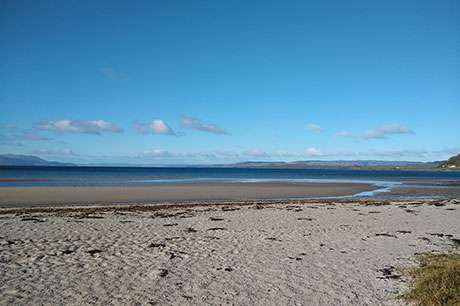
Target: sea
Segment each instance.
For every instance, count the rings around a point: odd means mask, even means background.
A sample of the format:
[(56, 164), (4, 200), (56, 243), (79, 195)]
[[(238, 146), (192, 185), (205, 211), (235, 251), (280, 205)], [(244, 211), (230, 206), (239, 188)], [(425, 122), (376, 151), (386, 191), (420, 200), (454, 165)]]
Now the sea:
[(327, 169), (288, 169), (244, 168), (182, 167), (66, 167), (55, 166), (51, 167), (41, 166), (0, 166), (0, 187), (9, 186), (77, 186), (132, 185), (175, 183), (226, 182), (261, 182), (265, 181), (306, 182), (396, 182), (402, 183), (411, 181), (436, 183), (443, 184), (447, 182), (460, 182), (460, 171), (425, 171), (373, 170)]
[(172, 184), (228, 183), (237, 182), (251, 183), (260, 182), (323, 183), (367, 183), (376, 185), (380, 188), (373, 191), (356, 194), (354, 197), (369, 197), (388, 192), (395, 188), (407, 187), (432, 188), (460, 188), (460, 171), (423, 171), (379, 170), (325, 169), (287, 169), (199, 167), (96, 167), (54, 166), (50, 167), (44, 166), (0, 166), (0, 195), (2, 187), (77, 186), (102, 186)]

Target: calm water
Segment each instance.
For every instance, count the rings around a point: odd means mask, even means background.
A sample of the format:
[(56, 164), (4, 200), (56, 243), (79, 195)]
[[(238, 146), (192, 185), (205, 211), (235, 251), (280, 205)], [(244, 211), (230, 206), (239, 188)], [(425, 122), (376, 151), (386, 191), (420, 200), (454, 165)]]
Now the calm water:
[[(0, 168), (0, 187), (11, 186), (93, 186), (134, 184), (193, 183), (207, 181), (220, 181), (224, 182), (247, 181), (326, 181), (375, 182), (387, 185), (384, 183), (419, 182), (428, 182), (432, 185), (453, 181), (460, 182), (460, 172), (422, 171), (392, 171), (313, 169), (248, 169), (226, 168), (196, 168), (154, 167), (26, 167), (6, 166)], [(5, 179), (20, 179), (20, 181), (5, 181)]]

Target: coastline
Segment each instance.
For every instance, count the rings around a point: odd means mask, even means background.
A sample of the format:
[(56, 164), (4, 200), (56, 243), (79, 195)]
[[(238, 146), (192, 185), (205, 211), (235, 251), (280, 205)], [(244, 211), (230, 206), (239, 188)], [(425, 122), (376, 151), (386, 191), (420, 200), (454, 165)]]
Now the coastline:
[(344, 182), (338, 180), (318, 181), (249, 181), (243, 182), (149, 183), (141, 185), (0, 187), (0, 269), (3, 273), (0, 279), (0, 304), (68, 304), (70, 300), (83, 304), (108, 304), (213, 305), (220, 304), (257, 305), (405, 305), (398, 297), (407, 290), (407, 278), (402, 271), (415, 265), (415, 255), (426, 253), (458, 252), (460, 243), (460, 200), (460, 187), (457, 181), (410, 181), (405, 184), (388, 181), (366, 181)]

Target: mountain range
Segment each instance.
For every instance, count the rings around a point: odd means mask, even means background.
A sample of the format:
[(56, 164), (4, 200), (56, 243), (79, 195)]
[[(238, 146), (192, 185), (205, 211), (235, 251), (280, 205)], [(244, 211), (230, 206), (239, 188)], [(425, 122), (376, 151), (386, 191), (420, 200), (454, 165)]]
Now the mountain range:
[(338, 168), (361, 169), (371, 168), (376, 169), (426, 169), (447, 168), (451, 169), (456, 167), (460, 167), (460, 155), (453, 157), (447, 161), (423, 162), (403, 161), (358, 160), (334, 160), (330, 161), (314, 160), (289, 162), (277, 161), (251, 161), (229, 164), (197, 165), (156, 165), (134, 164), (82, 164), (66, 163), (46, 160), (39, 157), (30, 155), (5, 154), (0, 156), (0, 166), (120, 166), (143, 167), (155, 166), (180, 167), (208, 167), (231, 168), (268, 168), (291, 169), (328, 168)]
[(333, 160), (329, 161), (317, 160), (309, 160), (307, 161), (281, 162), (251, 162), (251, 161), (233, 164), (223, 165), (224, 167), (241, 168), (285, 168), (292, 169), (315, 168), (339, 168), (382, 167), (435, 167), (442, 162), (424, 162), (402, 161), (391, 161), (369, 160)]
[(3, 166), (76, 166), (76, 164), (70, 163), (65, 163), (53, 161), (48, 161), (43, 159), (36, 156), (28, 155), (8, 154), (0, 155), (0, 165)]

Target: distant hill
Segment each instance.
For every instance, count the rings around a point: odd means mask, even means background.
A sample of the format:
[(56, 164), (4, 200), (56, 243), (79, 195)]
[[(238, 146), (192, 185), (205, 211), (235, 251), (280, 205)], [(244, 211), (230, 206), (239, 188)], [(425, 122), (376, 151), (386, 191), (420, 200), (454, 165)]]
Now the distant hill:
[(456, 169), (460, 169), (460, 154), (457, 155), (450, 158), (445, 162), (440, 165), (439, 167), (443, 168)]
[(7, 154), (3, 154), (5, 155), (0, 155), (0, 166), (76, 166), (75, 164), (69, 163), (64, 163), (53, 161), (48, 161), (35, 156), (27, 155)]
[(327, 169), (341, 169), (386, 170), (396, 169), (407, 170), (434, 170), (442, 168), (460, 168), (460, 155), (453, 157), (447, 161), (429, 162), (395, 161), (363, 160), (334, 160), (330, 161), (314, 160), (286, 162), (280, 161), (251, 161), (229, 164), (196, 164), (192, 165), (188, 164), (163, 165), (141, 164), (115, 164), (105, 163), (81, 164), (65, 163), (45, 160), (36, 156), (12, 154), (0, 155), (0, 166), (85, 166), (140, 167), (188, 167), (195, 168), (206, 167), (229, 168), (261, 168), (284, 169), (316, 169), (320, 168)]
[(348, 168), (352, 169), (361, 168), (375, 168), (394, 169), (400, 168), (427, 169), (436, 168), (441, 162), (423, 162), (401, 161), (390, 161), (368, 160), (336, 160), (332, 161), (312, 160), (310, 161), (278, 162), (254, 162), (250, 161), (232, 164), (220, 165), (224, 167), (241, 168), (276, 168), (297, 169), (320, 168), (329, 168), (333, 169), (342, 168)]

